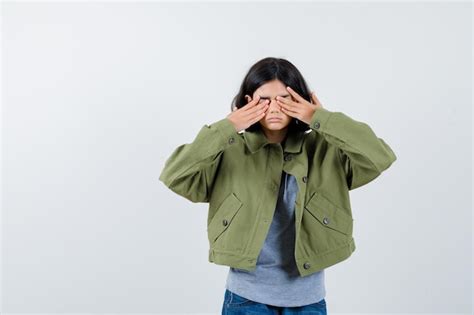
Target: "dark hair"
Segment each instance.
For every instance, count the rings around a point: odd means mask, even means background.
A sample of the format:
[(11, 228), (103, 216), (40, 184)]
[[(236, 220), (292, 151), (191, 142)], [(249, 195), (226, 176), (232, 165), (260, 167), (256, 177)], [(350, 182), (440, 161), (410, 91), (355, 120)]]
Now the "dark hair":
[[(231, 106), (231, 111), (235, 108), (240, 108), (247, 104), (248, 102), (245, 97), (246, 94), (252, 96), (256, 89), (268, 82), (276, 79), (282, 82), (285, 86), (289, 86), (305, 99), (310, 101), (310, 93), (306, 82), (300, 72), (292, 63), (285, 59), (270, 57), (266, 57), (253, 65), (245, 76), (238, 93), (233, 99)], [(296, 131), (305, 131), (310, 129), (309, 125), (293, 117), (288, 127), (289, 132)], [(257, 122), (245, 129), (247, 131), (254, 131), (261, 128), (260, 122)]]

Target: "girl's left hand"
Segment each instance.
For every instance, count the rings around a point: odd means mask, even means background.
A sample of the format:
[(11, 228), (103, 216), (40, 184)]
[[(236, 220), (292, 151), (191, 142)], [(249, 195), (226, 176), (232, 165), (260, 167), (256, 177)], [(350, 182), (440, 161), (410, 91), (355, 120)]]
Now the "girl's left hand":
[(322, 108), (322, 105), (319, 101), (314, 92), (311, 92), (311, 103), (306, 100), (302, 97), (296, 92), (287, 85), (287, 89), (296, 101), (289, 99), (281, 97), (276, 97), (277, 103), (282, 108), (282, 112), (303, 122), (309, 125), (311, 121), (312, 117), (314, 113), (318, 108)]

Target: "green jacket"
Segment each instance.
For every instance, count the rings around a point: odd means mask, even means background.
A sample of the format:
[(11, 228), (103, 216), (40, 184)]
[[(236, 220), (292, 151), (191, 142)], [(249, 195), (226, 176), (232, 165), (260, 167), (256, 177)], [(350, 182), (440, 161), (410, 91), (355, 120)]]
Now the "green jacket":
[(353, 230), (353, 219), (349, 191), (365, 185), (376, 178), (396, 160), (396, 156), (390, 147), (365, 123), (354, 120), (342, 112), (335, 112), (319, 107), (311, 118), (310, 131), (289, 133), (284, 143), (269, 143), (261, 130), (253, 132), (245, 131), (237, 132), (231, 122), (226, 118), (202, 127), (192, 143), (179, 145), (167, 159), (159, 178), (169, 189), (193, 202), (209, 202), (207, 230), (209, 244), (209, 262), (251, 271), (256, 268), (256, 261), (264, 242), (272, 220), (277, 201), (282, 170), (295, 176), (299, 188), (295, 203), (295, 259), (300, 276), (309, 275), (348, 258), (355, 249)]

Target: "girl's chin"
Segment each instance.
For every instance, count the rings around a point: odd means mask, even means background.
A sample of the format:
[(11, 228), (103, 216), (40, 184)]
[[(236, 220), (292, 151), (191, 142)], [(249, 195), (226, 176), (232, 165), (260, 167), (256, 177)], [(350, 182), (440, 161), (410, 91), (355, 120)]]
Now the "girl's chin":
[(281, 123), (279, 124), (270, 124), (265, 127), (266, 129), (275, 131), (284, 129), (285, 128)]
[(263, 124), (261, 120), (260, 123), (264, 128), (265, 128), (269, 130), (281, 130), (288, 126), (287, 125), (283, 125), (285, 124), (281, 121), (273, 122), (266, 122)]

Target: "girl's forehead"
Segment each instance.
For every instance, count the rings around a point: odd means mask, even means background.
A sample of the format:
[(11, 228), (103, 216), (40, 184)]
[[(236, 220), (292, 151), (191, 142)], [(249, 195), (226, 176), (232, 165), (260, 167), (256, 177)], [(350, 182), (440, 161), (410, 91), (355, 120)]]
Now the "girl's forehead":
[(278, 80), (274, 80), (269, 82), (268, 82), (260, 86), (255, 90), (253, 94), (253, 98), (260, 96), (260, 98), (271, 99), (276, 98), (274, 97), (279, 96), (287, 98), (293, 98), (287, 89), (285, 84)]
[(274, 80), (263, 84), (256, 89), (255, 92), (261, 94), (261, 93), (270, 94), (277, 94), (277, 93), (281, 94), (288, 93), (287, 89), (286, 91), (286, 86), (282, 82), (277, 80)]
[(260, 95), (259, 96), (262, 98), (273, 98), (277, 96), (286, 97), (288, 97), (292, 95), (288, 92), (284, 90), (282, 91), (271, 91), (267, 89), (268, 90), (258, 90), (258, 89), (254, 92), (254, 96)]

